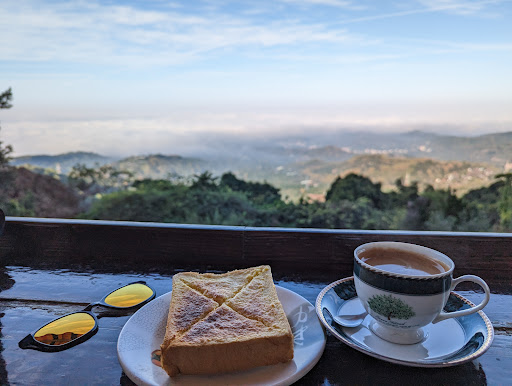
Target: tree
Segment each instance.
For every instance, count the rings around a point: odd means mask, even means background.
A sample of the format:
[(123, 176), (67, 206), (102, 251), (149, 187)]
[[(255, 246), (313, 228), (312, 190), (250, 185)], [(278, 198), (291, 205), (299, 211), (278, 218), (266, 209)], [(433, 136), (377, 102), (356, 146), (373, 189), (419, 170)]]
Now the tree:
[[(3, 146), (0, 140), (0, 168), (4, 167), (8, 164), (11, 159), (10, 155), (13, 150), (12, 146), (10, 145)], [(9, 103), (12, 99), (12, 91), (10, 87), (9, 89), (4, 92), (0, 95), (0, 109), (8, 109), (13, 106)], [(1, 131), (1, 126), (0, 129)]]
[(398, 192), (394, 195), (393, 199), (395, 205), (405, 205), (409, 202), (416, 199), (418, 196), (418, 182), (414, 181), (409, 185), (404, 185), (401, 178), (395, 180), (395, 185)]
[[(18, 212), (12, 211), (11, 212), (11, 208), (6, 207), (5, 203), (9, 198), (8, 192), (8, 188), (12, 186), (12, 182), (14, 181), (14, 174), (12, 168), (8, 167), (8, 165), (11, 159), (10, 154), (12, 153), (13, 149), (11, 145), (6, 145), (4, 146), (2, 141), (0, 141), (0, 204), (3, 204), (4, 208), (10, 214), (14, 213), (18, 214)], [(12, 99), (12, 92), (10, 87), (8, 90), (0, 94), (0, 109), (8, 109), (13, 106), (9, 103)]]
[(10, 88), (1, 94), (0, 95), (0, 109), (7, 109), (12, 107), (13, 106), (9, 103), (12, 99), (12, 89)]
[(400, 299), (392, 296), (393, 295), (373, 295), (368, 301), (368, 306), (375, 312), (385, 317), (389, 320), (392, 318), (399, 319), (409, 319), (415, 315), (415, 313), (411, 307)]
[[(8, 164), (12, 158), (10, 155), (12, 153), (13, 149), (11, 145), (2, 146), (3, 142), (1, 140), (0, 142), (0, 169), (8, 165)], [(0, 129), (1, 131), (1, 126)]]
[(218, 188), (217, 182), (217, 177), (213, 177), (212, 173), (208, 171), (206, 171), (198, 175), (194, 175), (194, 181), (192, 182), (191, 189), (194, 190), (217, 190)]
[(512, 173), (503, 173), (495, 176), (495, 177), (500, 179), (504, 179), (504, 184), (500, 190), (500, 197), (498, 203), (498, 208), (500, 219), (500, 225), (503, 230), (512, 230)]
[(330, 201), (332, 202), (346, 200), (353, 202), (360, 198), (368, 198), (376, 208), (381, 208), (382, 198), (381, 184), (379, 183), (374, 184), (371, 180), (363, 176), (358, 175), (354, 173), (351, 173), (343, 178), (339, 177), (335, 180), (326, 194), (326, 201)]
[(281, 200), (280, 194), (278, 189), (268, 183), (248, 182), (238, 179), (232, 172), (227, 172), (221, 176), (220, 186), (229, 188), (233, 191), (245, 193), (249, 199), (259, 204), (273, 204)]
[(500, 222), (500, 215), (498, 206), (501, 196), (501, 189), (505, 186), (505, 181), (501, 179), (487, 187), (483, 187), (467, 192), (462, 198), (465, 208), (461, 214), (460, 218), (463, 219), (457, 228), (460, 231), (484, 231), (499, 230)]
[(72, 169), (68, 175), (68, 180), (71, 185), (86, 195), (92, 195), (98, 193), (102, 193), (113, 188), (121, 188), (126, 187), (131, 184), (133, 176), (131, 172), (117, 169), (110, 165), (104, 165), (94, 168), (90, 168), (83, 164), (76, 164)]

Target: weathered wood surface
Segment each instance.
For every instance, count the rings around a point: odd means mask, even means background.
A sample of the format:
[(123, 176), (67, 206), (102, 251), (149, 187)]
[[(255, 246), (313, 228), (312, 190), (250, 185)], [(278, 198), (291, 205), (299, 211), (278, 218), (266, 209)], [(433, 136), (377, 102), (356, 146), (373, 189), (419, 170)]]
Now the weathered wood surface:
[(53, 266), (119, 270), (151, 269), (155, 265), (168, 266), (170, 271), (184, 267), (195, 267), (198, 271), (214, 265), (220, 269), (227, 269), (264, 263), (271, 263), (274, 269), (285, 275), (295, 272), (307, 271), (312, 277), (333, 279), (349, 275), (352, 270), (352, 258), (355, 247), (366, 242), (388, 240), (416, 243), (436, 249), (450, 256), (456, 264), (455, 276), (471, 272), (497, 285), (507, 287), (511, 280), (512, 264), (512, 234), (431, 232), (327, 230), (268, 228), (228, 227), (168, 224), (15, 218), (9, 218), (4, 234), (0, 239), (0, 257), (14, 264), (36, 267)]
[[(473, 362), (450, 368), (438, 369), (419, 369), (395, 365), (369, 357), (352, 349), (329, 335), (324, 354), (316, 367), (297, 383), (308, 384), (510, 384), (512, 375), (512, 235), (476, 233), (472, 234), (407, 232), (302, 230), (294, 229), (190, 226), (186, 225), (104, 222), (8, 218), (4, 234), (0, 238), (0, 322), (1, 326), (0, 383), (25, 384), (130, 384), (117, 361), (116, 345), (119, 332), (129, 316), (101, 317), (99, 333), (86, 342), (69, 350), (51, 354), (19, 349), (16, 343), (27, 334), (54, 317), (79, 309), (84, 305), (100, 299), (107, 291), (130, 281), (144, 279), (154, 287), (159, 295), (170, 291), (172, 274), (183, 269), (220, 271), (270, 263), (277, 283), (298, 293), (313, 303), (323, 287), (336, 279), (352, 275), (352, 254), (356, 246), (369, 241), (388, 240), (412, 242), (437, 249), (452, 257), (456, 265), (455, 276), (469, 273), (478, 275), (488, 282), (492, 292), (491, 301), (485, 309), (495, 328), (495, 340), (488, 352)], [(483, 295), (472, 287), (456, 289), (472, 301), (479, 302)]]

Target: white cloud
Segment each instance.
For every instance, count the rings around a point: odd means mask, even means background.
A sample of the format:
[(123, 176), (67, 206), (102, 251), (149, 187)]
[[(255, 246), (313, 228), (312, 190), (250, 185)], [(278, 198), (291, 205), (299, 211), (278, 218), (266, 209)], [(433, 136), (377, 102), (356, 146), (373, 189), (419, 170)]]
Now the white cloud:
[[(481, 12), (488, 9), (492, 5), (510, 2), (512, 0), (492, 0), (476, 1), (454, 0), (416, 0), (425, 7), (421, 8), (408, 9), (394, 12), (389, 12), (349, 18), (340, 20), (337, 24), (341, 25), (368, 22), (370, 21), (400, 18), (412, 15), (425, 14), (437, 12), (446, 12), (461, 15), (473, 15), (478, 14), (478, 16), (487, 17), (491, 15), (490, 13), (485, 13)], [(408, 7), (411, 3), (407, 3)]]
[(445, 11), (457, 14), (464, 15), (470, 15), (479, 13), (490, 5), (498, 4), (504, 2), (503, 0), (486, 0), (482, 1), (460, 0), (416, 0), (421, 4), (425, 6), (429, 9), (433, 11)]
[(304, 23), (297, 20), (283, 20), (269, 23), (227, 14), (219, 13), (192, 15), (176, 8), (164, 10), (146, 10), (128, 6), (101, 5), (91, 2), (46, 3), (44, 9), (32, 0), (7, 1), (0, 6), (0, 31), (3, 43), (0, 47), (0, 55), (3, 61), (54, 61), (68, 63), (104, 64), (130, 66), (145, 65), (169, 65), (186, 62), (203, 54), (229, 48), (242, 48), (250, 46), (268, 47), (314, 43), (339, 43), (349, 41), (353, 38), (344, 30), (332, 30), (319, 23)]
[(367, 7), (356, 4), (352, 1), (338, 0), (281, 0), (282, 2), (295, 4), (296, 5), (328, 6), (341, 8), (353, 10), (363, 10)]
[(447, 103), (405, 103), (399, 104), (375, 103), (371, 109), (355, 104), (347, 104), (332, 106), (306, 106), (291, 108), (280, 108), (273, 111), (267, 108), (229, 109), (198, 108), (187, 111), (179, 111), (157, 118), (108, 119), (26, 120), (3, 120), (2, 140), (13, 145), (17, 156), (29, 154), (55, 154), (71, 151), (93, 151), (107, 155), (122, 156), (153, 153), (176, 154), (191, 156), (213, 150), (212, 140), (220, 142), (241, 141), (253, 138), (263, 138), (268, 139), (300, 134), (313, 137), (322, 133), (332, 133), (338, 130), (406, 131), (419, 127), (441, 130), (446, 127), (459, 128), (461, 134), (509, 131), (512, 115), (500, 106), (483, 108), (478, 102), (459, 105)]

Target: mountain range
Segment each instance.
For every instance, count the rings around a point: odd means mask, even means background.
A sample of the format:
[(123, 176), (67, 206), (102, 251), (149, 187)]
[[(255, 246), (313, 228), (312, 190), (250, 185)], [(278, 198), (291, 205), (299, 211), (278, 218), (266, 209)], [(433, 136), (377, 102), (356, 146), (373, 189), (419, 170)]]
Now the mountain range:
[(119, 169), (131, 171), (136, 178), (171, 178), (179, 176), (186, 177), (208, 171), (217, 176), (230, 171), (247, 180), (268, 182), (281, 189), (283, 195), (295, 200), (302, 195), (322, 195), (337, 176), (352, 172), (364, 175), (376, 182), (381, 182), (384, 189), (391, 189), (397, 179), (402, 179), (406, 184), (417, 180), (422, 185), (430, 184), (436, 188), (453, 189), (460, 193), (492, 183), (496, 174), (512, 169), (512, 132), (492, 134), (475, 137), (450, 136), (418, 131), (403, 133), (354, 132), (308, 134), (248, 142), (243, 140), (230, 139), (229, 143), (220, 139), (218, 143), (211, 143), (212, 152), (190, 156), (152, 154), (132, 156), (121, 159), (89, 152), (74, 152), (58, 155), (44, 155), (17, 157), (11, 163), (18, 166), (24, 165), (53, 170), (65, 176), (75, 164), (84, 164), (89, 167), (110, 164)]

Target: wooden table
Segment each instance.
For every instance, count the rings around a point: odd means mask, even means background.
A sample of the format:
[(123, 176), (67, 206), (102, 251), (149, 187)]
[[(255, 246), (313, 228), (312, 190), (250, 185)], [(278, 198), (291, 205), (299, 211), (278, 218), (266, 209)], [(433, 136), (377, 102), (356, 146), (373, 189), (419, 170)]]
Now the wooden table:
[[(297, 384), (420, 384), (503, 385), (512, 384), (512, 235), (506, 234), (326, 230), (196, 226), (188, 225), (17, 218), (8, 218), (4, 234), (0, 239), (0, 329), (0, 384), (133, 384), (124, 374), (118, 362), (116, 348), (118, 335), (131, 314), (115, 314), (99, 309), (99, 332), (84, 343), (62, 352), (50, 353), (19, 349), (17, 345), (20, 339), (53, 318), (80, 309), (121, 285), (137, 280), (144, 280), (156, 290), (158, 296), (170, 291), (173, 274), (181, 270), (208, 271), (222, 271), (264, 264), (271, 265), (276, 283), (301, 295), (314, 304), (318, 293), (331, 282), (352, 275), (352, 259), (354, 247), (369, 241), (391, 240), (417, 243), (439, 250), (452, 257), (456, 266), (455, 275), (476, 274), (486, 280), (492, 291), (491, 301), (484, 310), (495, 328), (495, 341), (485, 354), (472, 362), (449, 368), (424, 369), (396, 365), (370, 357), (347, 346), (328, 334), (324, 353), (318, 364)], [(460, 287), (456, 291), (475, 303), (484, 296), (476, 287)]]

